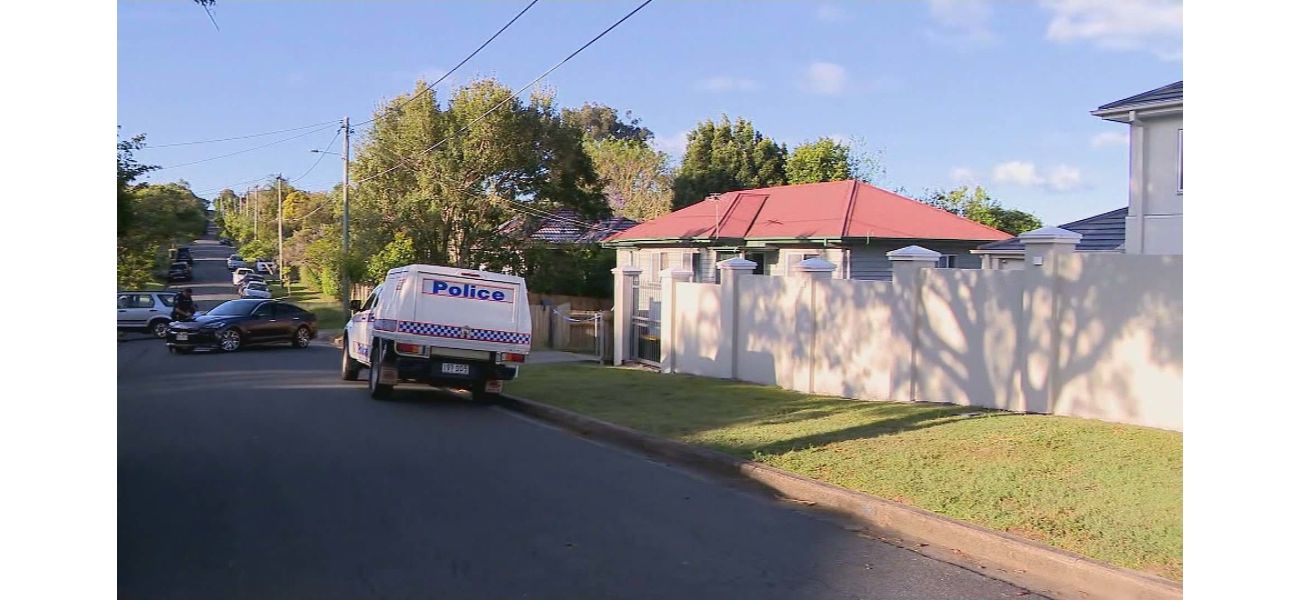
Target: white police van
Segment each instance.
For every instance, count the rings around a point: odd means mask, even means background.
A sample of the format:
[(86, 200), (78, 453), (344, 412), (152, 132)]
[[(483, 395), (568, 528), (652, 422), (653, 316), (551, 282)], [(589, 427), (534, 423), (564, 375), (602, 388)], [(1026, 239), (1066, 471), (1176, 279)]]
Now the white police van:
[(396, 383), (408, 381), (470, 389), (476, 400), (490, 400), (501, 392), (503, 381), (514, 379), (530, 350), (532, 328), (525, 280), (519, 277), (483, 271), (428, 265), (410, 265), (389, 270), (385, 279), (364, 302), (353, 300), (350, 307), (353, 313), (345, 329), (341, 375), (344, 380), (358, 380), (361, 368), (368, 368), (370, 394), (377, 399), (388, 395)]

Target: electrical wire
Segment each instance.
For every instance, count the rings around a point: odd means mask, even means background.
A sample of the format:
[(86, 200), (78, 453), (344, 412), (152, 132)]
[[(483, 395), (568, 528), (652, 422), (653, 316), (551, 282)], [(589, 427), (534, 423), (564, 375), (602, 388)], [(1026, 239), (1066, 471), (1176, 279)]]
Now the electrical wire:
[[(641, 4), (570, 54), (527, 84), (514, 91), (507, 97), (451, 135), (441, 140), (417, 154), (417, 156), (427, 154), (451, 139), (455, 136), (467, 131), (475, 124), (487, 117), (510, 101), (517, 99), (519, 94), (535, 85), (544, 78), (568, 62), (573, 58), (627, 20), (654, 0), (645, 0)], [(357, 181), (358, 186), (395, 170), (400, 167), (406, 165), (403, 159), (402, 163)]]
[(147, 144), (139, 150), (145, 150), (212, 143), (254, 138), (306, 129), (331, 124), (337, 122), (337, 120), (331, 120), (292, 128), (225, 138), (163, 144)]
[(193, 161), (166, 166), (154, 170), (160, 171), (203, 163), (233, 156), (261, 149), (324, 131), (330, 127), (326, 126), (304, 133), (261, 145), (234, 152)]
[(289, 183), (296, 182), (304, 178), (316, 168), (324, 158), (337, 140), (342, 131), (341, 126), (336, 132), (334, 137), (324, 149), (325, 150), (319, 152), (319, 156), (309, 169), (301, 175), (289, 181)]
[(423, 90), (413, 95), (400, 104), (384, 109), (381, 113), (370, 119), (354, 124), (358, 126), (368, 124), (382, 117), (388, 112), (401, 109), (422, 95), (432, 90), (470, 60), (511, 26), (540, 0), (531, 0), (524, 8), (473, 51), (452, 68)]

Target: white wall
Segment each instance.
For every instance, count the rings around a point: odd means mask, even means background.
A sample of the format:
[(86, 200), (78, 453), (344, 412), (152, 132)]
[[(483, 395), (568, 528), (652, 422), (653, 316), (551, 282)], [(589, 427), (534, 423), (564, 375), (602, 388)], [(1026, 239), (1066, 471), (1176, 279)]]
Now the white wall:
[[(1044, 266), (1028, 265), (1025, 270), (951, 270), (899, 265), (891, 282), (809, 278), (808, 273), (787, 277), (743, 275), (736, 278), (737, 312), (723, 305), (727, 285), (676, 283), (673, 338), (666, 341), (674, 371), (716, 377), (737, 379), (798, 390), (867, 400), (932, 401), (1028, 412), (1042, 412), (1182, 430), (1182, 257), (1068, 253), (1048, 256)], [(733, 364), (729, 339), (736, 339)]]
[(1179, 188), (1179, 172), (1180, 168), (1179, 139), (1183, 126), (1182, 114), (1154, 117), (1141, 117), (1139, 122), (1130, 125), (1130, 206), (1126, 224), (1126, 252), (1132, 254), (1154, 254), (1159, 255), (1182, 254), (1182, 232), (1183, 194)]

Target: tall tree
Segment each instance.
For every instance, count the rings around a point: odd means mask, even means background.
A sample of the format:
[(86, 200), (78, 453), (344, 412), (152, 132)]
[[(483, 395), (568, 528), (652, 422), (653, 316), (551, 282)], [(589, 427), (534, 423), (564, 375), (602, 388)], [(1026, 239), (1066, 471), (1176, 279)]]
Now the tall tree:
[(1042, 227), (1041, 219), (1028, 212), (1003, 207), (1000, 202), (990, 196), (985, 189), (978, 185), (973, 191), (967, 185), (947, 191), (933, 191), (922, 201), (930, 205), (1010, 234), (1015, 235)]
[(786, 182), (786, 148), (759, 133), (749, 121), (741, 118), (732, 123), (725, 114), (717, 125), (711, 120), (705, 120), (689, 133), (687, 147), (673, 184), (673, 207), (680, 208), (700, 201), (710, 194), (737, 190), (781, 185)]
[(656, 151), (647, 144), (633, 139), (607, 138), (603, 140), (587, 139), (583, 146), (592, 160), (595, 169), (605, 183), (604, 191), (607, 203), (615, 215), (639, 221), (653, 219), (670, 211), (672, 204), (672, 180), (668, 172), (666, 154)]
[(457, 90), (445, 107), (440, 105), (433, 91), (420, 82), (411, 96), (401, 96), (378, 110), (373, 128), (356, 153), (354, 179), (359, 181), (353, 213), (354, 248), (361, 255), (378, 255), (404, 235), (420, 261), (476, 268), (499, 255), (501, 240), (496, 234), (501, 225), (527, 207), (547, 210), (566, 206), (591, 219), (608, 214), (591, 161), (582, 148), (583, 134), (579, 128), (564, 122), (549, 96), (536, 94), (527, 102), (511, 97), (511, 90), (495, 80), (479, 80)]
[(793, 150), (787, 162), (787, 177), (790, 184), (812, 183), (843, 180), (851, 178), (855, 175), (854, 159), (848, 146), (824, 137), (814, 141), (800, 145)]
[(121, 236), (130, 231), (132, 224), (132, 201), (135, 192), (139, 186), (136, 181), (139, 177), (148, 172), (160, 168), (153, 165), (145, 165), (138, 162), (133, 155), (134, 151), (143, 148), (145, 139), (145, 134), (140, 134), (131, 138), (117, 141), (117, 234)]
[(624, 140), (633, 140), (644, 143), (654, 136), (650, 130), (640, 125), (640, 119), (632, 116), (631, 111), (626, 111), (622, 118), (614, 108), (590, 102), (577, 109), (562, 109), (561, 116), (565, 123), (580, 128), (586, 137), (598, 141), (609, 139)]

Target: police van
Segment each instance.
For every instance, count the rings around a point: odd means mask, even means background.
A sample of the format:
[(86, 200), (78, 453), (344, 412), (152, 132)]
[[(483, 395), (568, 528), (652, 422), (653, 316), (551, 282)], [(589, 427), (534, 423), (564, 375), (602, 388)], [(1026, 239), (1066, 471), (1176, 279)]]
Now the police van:
[(410, 265), (389, 270), (383, 283), (364, 301), (351, 300), (352, 315), (345, 328), (341, 373), (343, 380), (358, 380), (361, 368), (367, 368), (370, 396), (380, 398), (389, 395), (396, 383), (413, 382), (469, 389), (476, 400), (490, 400), (502, 391), (502, 382), (515, 379), (530, 350), (532, 326), (525, 280), (519, 277), (483, 271), (428, 265)]

